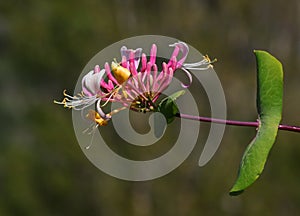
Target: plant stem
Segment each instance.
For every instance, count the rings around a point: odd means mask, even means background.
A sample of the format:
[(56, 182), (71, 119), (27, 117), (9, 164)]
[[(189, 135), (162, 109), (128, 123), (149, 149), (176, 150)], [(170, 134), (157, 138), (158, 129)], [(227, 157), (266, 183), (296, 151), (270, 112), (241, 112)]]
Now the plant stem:
[[(257, 127), (259, 126), (259, 122), (258, 121), (254, 122), (242, 121), (228, 120), (212, 118), (199, 116), (195, 116), (186, 114), (182, 114), (178, 113), (174, 116), (185, 119), (196, 120), (204, 122), (210, 122), (214, 123), (230, 125), (241, 126)], [(285, 125), (280, 124), (278, 127), (279, 130), (283, 130), (296, 132), (300, 132), (300, 128), (299, 126), (295, 126)]]

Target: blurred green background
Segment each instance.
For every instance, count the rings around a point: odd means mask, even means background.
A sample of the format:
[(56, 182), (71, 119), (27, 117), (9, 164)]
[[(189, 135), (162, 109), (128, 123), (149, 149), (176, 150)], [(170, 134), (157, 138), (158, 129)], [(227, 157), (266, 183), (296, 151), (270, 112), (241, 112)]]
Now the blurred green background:
[(256, 83), (256, 70), (253, 49), (266, 49), (283, 62), (285, 74), (283, 123), (300, 125), (299, 97), (300, 67), (300, 2), (296, 0), (285, 1), (279, 0), (224, 0), (162, 0), (127, 0), (88, 0), (84, 1), (66, 0), (2, 0), (0, 4), (0, 90), (1, 99), (0, 114), (2, 123), (0, 127), (1, 142), (0, 149), (0, 215), (167, 215), (298, 215), (300, 211), (300, 171), (300, 134), (280, 131), (264, 172), (258, 181), (242, 195), (238, 197), (231, 197), (227, 194), (236, 177), (240, 159), (245, 148), (255, 134), (255, 129), (228, 126), (220, 147), (213, 159), (204, 167), (198, 167), (197, 163), (202, 147), (196, 147), (190, 157), (178, 168), (167, 176), (148, 182), (127, 182), (110, 177), (93, 166), (83, 154), (77, 142), (72, 125), (71, 112), (53, 104), (53, 99), (62, 99), (62, 89), (67, 89), (72, 92), (77, 79), (86, 63), (99, 51), (117, 41), (133, 36), (147, 34), (164, 35), (177, 38), (188, 43), (203, 53), (218, 58), (215, 68), (223, 85), (227, 101), (228, 119), (253, 120), (257, 118), (255, 105)]

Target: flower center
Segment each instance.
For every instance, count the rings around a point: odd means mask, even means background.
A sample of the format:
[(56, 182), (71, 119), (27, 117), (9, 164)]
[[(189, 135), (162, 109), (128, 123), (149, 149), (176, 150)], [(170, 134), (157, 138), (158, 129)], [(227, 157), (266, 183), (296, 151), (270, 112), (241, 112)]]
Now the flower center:
[(146, 92), (136, 97), (132, 102), (130, 106), (130, 109), (134, 110), (134, 111), (146, 113), (147, 112), (154, 111), (156, 107), (156, 106), (152, 100), (154, 94), (151, 92)]

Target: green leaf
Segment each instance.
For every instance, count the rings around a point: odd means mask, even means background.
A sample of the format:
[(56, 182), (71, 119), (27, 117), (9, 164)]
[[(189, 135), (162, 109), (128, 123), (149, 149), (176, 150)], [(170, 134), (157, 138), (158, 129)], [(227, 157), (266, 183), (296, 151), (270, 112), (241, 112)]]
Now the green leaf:
[(237, 195), (243, 192), (243, 190), (250, 186), (259, 177), (263, 170), (269, 153), (275, 141), (279, 124), (281, 120), (282, 108), (283, 82), (283, 71), (281, 63), (274, 57), (267, 52), (263, 51), (254, 51), (257, 62), (258, 73), (257, 80), (258, 84), (257, 89), (257, 108), (259, 116), (259, 125), (256, 136), (246, 149), (241, 162), (237, 179), (233, 187), (230, 192), (230, 195)]
[(184, 94), (186, 92), (183, 90), (180, 91), (176, 92), (173, 94), (165, 98), (159, 103), (158, 107), (158, 111), (162, 113), (165, 117), (167, 121), (167, 124), (169, 124), (175, 119), (175, 115), (180, 112), (175, 102), (176, 99)]

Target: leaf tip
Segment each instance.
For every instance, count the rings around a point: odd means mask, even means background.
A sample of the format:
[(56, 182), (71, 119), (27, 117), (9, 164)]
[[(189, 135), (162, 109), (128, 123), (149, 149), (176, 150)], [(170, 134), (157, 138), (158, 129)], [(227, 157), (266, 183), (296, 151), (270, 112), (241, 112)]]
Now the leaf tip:
[(235, 196), (240, 195), (244, 191), (246, 187), (243, 185), (241, 185), (241, 183), (238, 179), (232, 187), (230, 191), (229, 190), (229, 195), (231, 196)]
[(243, 193), (245, 191), (243, 190), (234, 190), (234, 187), (229, 193), (230, 196), (237, 196)]

